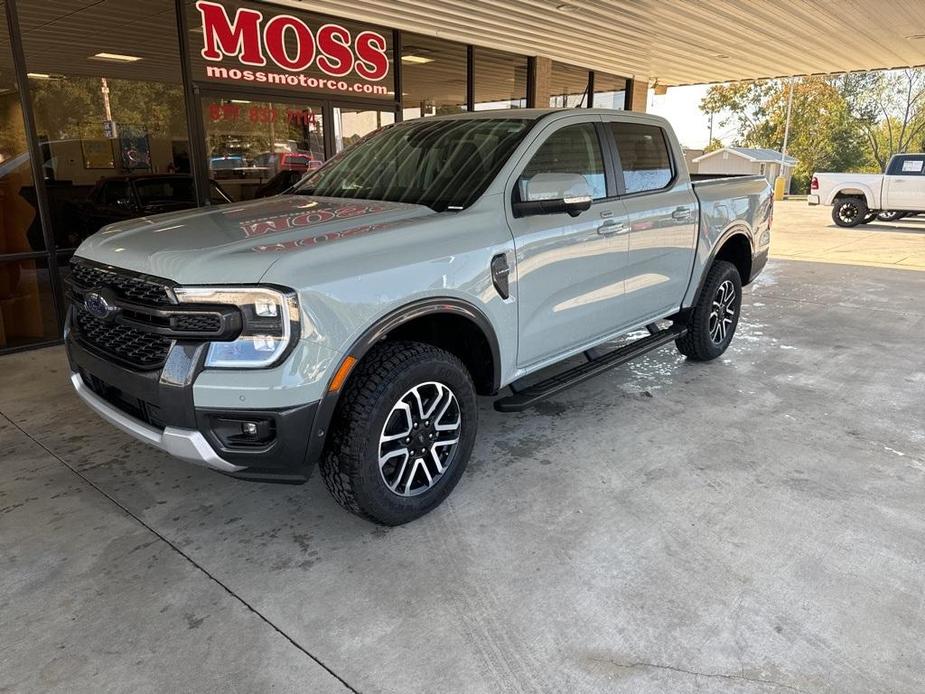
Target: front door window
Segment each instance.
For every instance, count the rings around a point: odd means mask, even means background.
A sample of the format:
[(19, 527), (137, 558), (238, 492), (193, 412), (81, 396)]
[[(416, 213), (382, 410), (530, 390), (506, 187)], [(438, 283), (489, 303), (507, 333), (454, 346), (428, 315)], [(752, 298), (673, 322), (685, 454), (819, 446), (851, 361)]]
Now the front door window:
[(280, 192), (278, 181), (284, 178), (287, 182), (320, 167), (325, 158), (323, 114), (320, 104), (273, 101), (260, 101), (209, 97), (203, 99), (203, 115), (206, 128), (209, 175), (233, 201), (242, 201)]

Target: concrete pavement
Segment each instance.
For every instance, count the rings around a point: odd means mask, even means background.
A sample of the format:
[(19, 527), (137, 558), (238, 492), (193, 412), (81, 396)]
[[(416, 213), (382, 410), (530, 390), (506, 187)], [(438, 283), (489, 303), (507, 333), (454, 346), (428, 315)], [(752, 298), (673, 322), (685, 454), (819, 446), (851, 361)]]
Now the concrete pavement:
[[(925, 361), (923, 357), (925, 272), (774, 259), (746, 296), (743, 320), (730, 351), (714, 364), (688, 364), (670, 347), (518, 415), (500, 415), (483, 402), (480, 440), (463, 482), (440, 509), (416, 523), (390, 530), (372, 526), (338, 509), (316, 477), (303, 487), (245, 483), (175, 461), (126, 438), (91, 414), (72, 396), (60, 347), (0, 358), (0, 447), (5, 475), (0, 480), (0, 692), (184, 691), (422, 693), (632, 692), (817, 693), (921, 692), (925, 674)], [(786, 212), (779, 209), (776, 234), (785, 235)]]
[(771, 257), (875, 267), (895, 267), (925, 270), (925, 216), (911, 217), (888, 223), (879, 221), (851, 228), (840, 228), (831, 221), (831, 206), (808, 206), (804, 200), (786, 200), (775, 202), (776, 222), (773, 229)]

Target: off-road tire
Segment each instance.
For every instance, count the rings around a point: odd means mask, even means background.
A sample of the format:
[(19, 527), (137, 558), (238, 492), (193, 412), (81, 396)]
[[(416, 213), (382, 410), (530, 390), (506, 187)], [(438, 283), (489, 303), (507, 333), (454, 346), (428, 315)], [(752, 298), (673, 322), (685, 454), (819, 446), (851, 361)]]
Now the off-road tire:
[(865, 199), (851, 197), (849, 198), (838, 198), (834, 200), (832, 211), (832, 220), (837, 226), (849, 228), (863, 223), (868, 213), (868, 209)]
[(868, 224), (877, 221), (878, 217), (877, 213), (873, 212), (868, 212), (863, 221), (862, 224)]
[[(718, 357), (726, 351), (734, 335), (741, 311), (742, 285), (738, 270), (732, 263), (725, 261), (716, 261), (710, 269), (702, 289), (698, 302), (691, 315), (687, 333), (676, 341), (677, 349), (691, 361), (709, 361)], [(728, 281), (735, 293), (731, 307), (735, 310), (730, 317), (731, 321), (724, 329), (723, 338), (717, 342), (711, 333), (712, 317), (715, 307), (714, 303), (720, 290)]]
[[(364, 358), (351, 376), (340, 400), (319, 467), (322, 479), (335, 500), (346, 510), (375, 523), (392, 526), (410, 522), (433, 510), (449, 495), (463, 474), (476, 438), (477, 422), (477, 406), (474, 386), (470, 374), (460, 360), (448, 352), (427, 344), (403, 341), (378, 344)], [(456, 400), (460, 416), (459, 440), (444, 473), (425, 491), (415, 496), (403, 496), (389, 488), (379, 466), (380, 438), (396, 404), (412, 389), (428, 382), (437, 382), (449, 388)]]
[(890, 210), (884, 210), (877, 213), (877, 218), (879, 221), (890, 222), (894, 222), (899, 220), (906, 216), (906, 214), (900, 211)]

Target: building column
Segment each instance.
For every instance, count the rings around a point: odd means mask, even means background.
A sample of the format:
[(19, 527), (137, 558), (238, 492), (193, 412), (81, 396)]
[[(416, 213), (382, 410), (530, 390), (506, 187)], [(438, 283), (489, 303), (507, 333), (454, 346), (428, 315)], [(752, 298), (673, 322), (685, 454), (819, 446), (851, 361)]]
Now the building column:
[(648, 89), (649, 86), (647, 80), (634, 79), (628, 80), (626, 88), (625, 110), (640, 112), (646, 112)]
[(537, 56), (530, 59), (531, 70), (528, 76), (528, 91), (527, 98), (529, 107), (542, 108), (548, 108), (551, 89), (551, 81), (552, 59), (545, 57)]

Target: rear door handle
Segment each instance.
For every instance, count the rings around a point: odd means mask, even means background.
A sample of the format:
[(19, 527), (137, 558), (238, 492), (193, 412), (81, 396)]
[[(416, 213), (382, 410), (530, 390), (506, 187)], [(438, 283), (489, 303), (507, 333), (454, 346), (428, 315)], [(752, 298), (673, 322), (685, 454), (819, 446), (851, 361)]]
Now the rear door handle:
[(689, 219), (691, 215), (691, 211), (690, 208), (683, 207), (679, 207), (672, 212), (672, 218), (679, 221)]
[(630, 226), (623, 222), (615, 220), (607, 220), (597, 228), (597, 234), (604, 236), (611, 236), (626, 233), (630, 231)]

